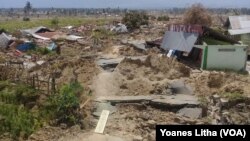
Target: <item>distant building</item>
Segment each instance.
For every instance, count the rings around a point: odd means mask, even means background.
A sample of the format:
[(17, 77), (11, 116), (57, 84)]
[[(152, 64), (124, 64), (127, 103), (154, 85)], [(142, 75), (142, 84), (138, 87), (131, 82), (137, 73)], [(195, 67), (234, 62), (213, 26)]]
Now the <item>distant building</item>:
[[(227, 28), (229, 33), (231, 34), (229, 35), (238, 35), (243, 43), (249, 46), (250, 48), (250, 16), (248, 15), (242, 15), (240, 16), (229, 16), (226, 23), (225, 22), (225, 27)], [(248, 55), (250, 55), (250, 51), (249, 49)]]

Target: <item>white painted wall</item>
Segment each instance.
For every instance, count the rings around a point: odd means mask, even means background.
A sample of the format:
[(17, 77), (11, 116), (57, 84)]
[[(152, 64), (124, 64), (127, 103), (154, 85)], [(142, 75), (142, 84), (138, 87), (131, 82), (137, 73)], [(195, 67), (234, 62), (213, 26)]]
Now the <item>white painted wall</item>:
[(242, 44), (248, 45), (248, 55), (250, 55), (250, 33), (246, 34), (242, 34), (241, 37), (241, 41), (244, 43)]
[[(245, 70), (247, 53), (246, 50), (246, 46), (228, 45), (208, 45), (207, 62), (207, 69), (220, 69), (225, 70), (223, 69), (230, 70), (234, 70), (236, 71)], [(224, 49), (224, 51), (219, 51), (219, 49)], [(233, 49), (234, 51), (229, 51)]]

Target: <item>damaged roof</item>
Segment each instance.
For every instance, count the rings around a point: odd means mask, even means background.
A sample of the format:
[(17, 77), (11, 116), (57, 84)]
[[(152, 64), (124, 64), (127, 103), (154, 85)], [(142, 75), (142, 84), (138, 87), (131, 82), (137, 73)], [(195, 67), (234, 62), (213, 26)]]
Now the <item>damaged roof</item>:
[(38, 27), (30, 29), (22, 30), (22, 32), (24, 32), (28, 34), (32, 34), (44, 32), (51, 32), (51, 30), (45, 27), (41, 26), (39, 27)]
[(229, 32), (231, 35), (244, 34), (250, 33), (250, 16), (248, 15), (244, 15), (240, 16), (229, 16), (229, 20), (228, 18), (230, 26)]
[(6, 33), (1, 33), (3, 34), (0, 34), (0, 48), (7, 48), (8, 45), (11, 40), (11, 37), (5, 34)]
[(192, 49), (194, 45), (198, 38), (199, 34), (197, 33), (189, 33), (183, 32), (167, 31), (164, 36), (162, 44), (161, 43), (161, 48), (165, 49), (166, 50), (172, 50), (170, 49), (177, 50), (187, 52), (189, 53)]

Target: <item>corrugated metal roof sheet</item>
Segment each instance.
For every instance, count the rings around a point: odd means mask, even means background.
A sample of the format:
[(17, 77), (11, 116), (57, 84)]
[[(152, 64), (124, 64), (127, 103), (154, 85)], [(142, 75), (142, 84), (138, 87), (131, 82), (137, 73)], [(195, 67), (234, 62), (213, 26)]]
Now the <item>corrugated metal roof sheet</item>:
[(229, 16), (229, 20), (231, 29), (230, 28), (229, 32), (231, 35), (243, 34), (250, 33), (250, 16), (248, 15), (243, 15), (241, 16)]
[(51, 30), (45, 27), (41, 26), (39, 27), (38, 27), (30, 29), (22, 30), (23, 31), (29, 34), (34, 34), (40, 31), (40, 30), (51, 31)]
[(162, 41), (161, 48), (162, 48), (166, 50), (170, 50), (170, 49), (182, 51), (187, 52), (189, 53), (192, 49), (198, 37), (198, 33), (189, 33), (181, 32), (167, 31), (164, 36), (163, 43)]
[(7, 47), (9, 42), (11, 39), (12, 38), (8, 36), (4, 33), (0, 34), (0, 48), (6, 48)]

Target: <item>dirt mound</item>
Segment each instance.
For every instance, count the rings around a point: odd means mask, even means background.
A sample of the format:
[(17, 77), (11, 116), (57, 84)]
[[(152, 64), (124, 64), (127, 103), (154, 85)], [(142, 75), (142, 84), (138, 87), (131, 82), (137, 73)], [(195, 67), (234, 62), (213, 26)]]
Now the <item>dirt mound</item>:
[(195, 94), (205, 96), (207, 96), (215, 94), (232, 93), (237, 93), (242, 94), (249, 95), (250, 90), (250, 86), (249, 81), (250, 83), (250, 78), (249, 76), (241, 75), (235, 73), (229, 72), (217, 72), (215, 71), (211, 72), (207, 71), (203, 71), (200, 73), (192, 73), (190, 77), (186, 81), (186, 83), (191, 85), (194, 89)]
[[(133, 67), (135, 66), (134, 70), (138, 70), (142, 69), (141, 71), (143, 72), (143, 70), (146, 67), (150, 68), (150, 71), (155, 74), (162, 73), (166, 76), (164, 77), (170, 79), (175, 79), (183, 77), (188, 77), (190, 74), (190, 69), (182, 64), (176, 61), (165, 56), (151, 55), (149, 55), (144, 62), (138, 59), (136, 60), (131, 59), (127, 58), (122, 61), (118, 66), (119, 69), (122, 70), (129, 68), (132, 66)], [(146, 72), (144, 71), (146, 74), (151, 72)]]
[(160, 110), (141, 104), (120, 104), (116, 106), (117, 108), (117, 112), (116, 112), (112, 115), (113, 119), (108, 122), (105, 128), (105, 133), (113, 135), (121, 136), (129, 138), (133, 137), (135, 135), (141, 136), (142, 138), (150, 141), (154, 141), (155, 139), (155, 125), (158, 124), (193, 124), (201, 122), (198, 120), (193, 120), (183, 117), (181, 117), (172, 112), (164, 111)]
[(165, 56), (159, 56), (154, 54), (147, 57), (146, 60), (141, 59), (134, 59), (126, 58), (119, 64), (115, 70), (116, 76), (116, 80), (115, 78), (116, 83), (119, 87), (119, 91), (118, 95), (139, 95), (160, 94), (169, 94), (170, 92), (168, 88), (168, 82), (174, 79), (176, 79), (189, 76), (190, 70), (182, 64), (177, 62), (177, 61), (170, 59)]
[(61, 58), (56, 58), (49, 60), (44, 64), (38, 68), (29, 71), (30, 74), (37, 74), (40, 76), (42, 76), (43, 80), (48, 80), (52, 73), (55, 73), (56, 79), (56, 83), (59, 87), (64, 84), (68, 84), (70, 82), (74, 80), (78, 80), (87, 90), (90, 84), (91, 86), (93, 77), (98, 74), (99, 70), (97, 66), (96, 66), (93, 58), (88, 59), (74, 58), (70, 60), (68, 58), (64, 57), (59, 57)]
[(133, 47), (125, 45), (110, 45), (110, 46), (103, 48), (103, 53), (106, 54), (112, 55), (115, 56), (141, 56), (146, 55), (146, 52), (141, 50), (136, 49)]
[(234, 93), (243, 94), (244, 93), (244, 89), (239, 82), (234, 82), (230, 83), (226, 85), (222, 88), (222, 93)]

